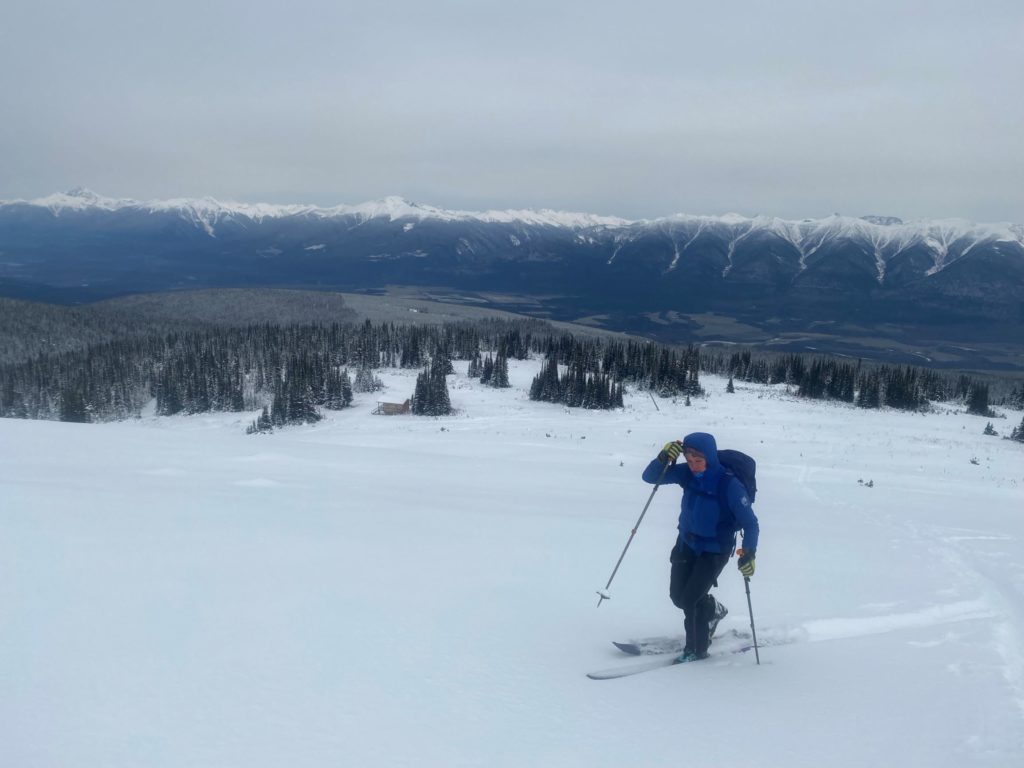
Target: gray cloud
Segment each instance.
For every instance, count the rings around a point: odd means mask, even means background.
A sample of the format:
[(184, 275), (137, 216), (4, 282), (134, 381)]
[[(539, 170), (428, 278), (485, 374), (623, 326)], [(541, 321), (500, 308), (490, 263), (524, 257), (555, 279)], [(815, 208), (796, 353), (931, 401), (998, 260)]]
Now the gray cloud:
[(129, 1), (51, 2), (14, 3), (0, 36), (0, 197), (31, 197), (82, 184), (108, 195), (146, 198), (207, 195), (245, 201), (351, 203), (395, 193), (446, 208), (549, 207), (644, 218), (672, 213), (767, 213), (794, 218), (839, 212), (1024, 221), (1023, 136), (1024, 8), (1019, 2), (864, 2), (837, 7), (821, 2), (635, 3), (433, 2), (264, 4), (184, 1), (141, 9)]

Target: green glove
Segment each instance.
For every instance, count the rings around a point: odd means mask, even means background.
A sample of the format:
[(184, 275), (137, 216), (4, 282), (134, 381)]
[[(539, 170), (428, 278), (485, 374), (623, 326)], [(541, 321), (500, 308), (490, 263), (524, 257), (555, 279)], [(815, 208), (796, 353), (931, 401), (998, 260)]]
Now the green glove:
[(745, 578), (749, 578), (753, 576), (755, 571), (755, 552), (744, 552), (739, 558), (737, 562), (738, 568), (740, 572)]
[(683, 449), (683, 443), (677, 440), (666, 443), (661, 452), (659, 453), (658, 458), (662, 463), (670, 463), (675, 464)]

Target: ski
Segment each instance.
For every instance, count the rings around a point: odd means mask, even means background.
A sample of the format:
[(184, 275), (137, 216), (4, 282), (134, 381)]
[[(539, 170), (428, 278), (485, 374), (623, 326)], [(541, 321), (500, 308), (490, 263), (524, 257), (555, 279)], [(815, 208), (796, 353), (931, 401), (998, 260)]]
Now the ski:
[(644, 638), (625, 642), (613, 641), (614, 646), (625, 653), (632, 656), (651, 655), (661, 655), (671, 653), (682, 654), (685, 642), (683, 637), (675, 637), (668, 636), (660, 637)]
[[(645, 655), (660, 655), (670, 653), (682, 654), (685, 644), (685, 636), (679, 635), (677, 636), (661, 636), (635, 639), (622, 642), (618, 641), (613, 641), (614, 646), (625, 653), (636, 656)], [(751, 634), (733, 629), (714, 637), (714, 640), (734, 638), (742, 640), (751, 641)]]
[[(661, 655), (649, 661), (610, 668), (587, 673), (589, 679), (599, 680), (615, 679), (688, 662), (680, 662), (676, 653)], [(753, 650), (753, 645), (746, 645), (741, 647), (711, 654), (710, 659), (743, 653)]]
[[(616, 647), (632, 655), (652, 655), (650, 660), (638, 663), (624, 665), (588, 673), (588, 677), (599, 680), (619, 678), (678, 664), (677, 659), (682, 652), (682, 638), (662, 637), (623, 643), (615, 642)], [(740, 644), (711, 651), (709, 659), (722, 658), (732, 655), (746, 653), (754, 649), (751, 636), (744, 631), (731, 630), (719, 638), (735, 638)], [(758, 647), (763, 648), (796, 642), (798, 638), (790, 634), (781, 634), (759, 639)], [(677, 649), (667, 652), (656, 653), (651, 649), (675, 642), (680, 645)]]

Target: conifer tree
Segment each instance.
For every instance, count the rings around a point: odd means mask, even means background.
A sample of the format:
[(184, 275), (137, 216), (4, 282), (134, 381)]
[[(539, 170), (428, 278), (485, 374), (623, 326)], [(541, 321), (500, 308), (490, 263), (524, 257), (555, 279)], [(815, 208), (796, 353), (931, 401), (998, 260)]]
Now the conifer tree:
[(272, 401), (270, 414), (271, 424), (274, 427), (282, 427), (289, 421), (287, 407), (287, 402), (282, 391), (279, 388), (275, 393)]
[(359, 368), (356, 373), (355, 380), (353, 384), (353, 391), (363, 393), (377, 391), (383, 388), (383, 383), (373, 372), (370, 368), (365, 366)]
[(273, 426), (270, 415), (269, 410), (267, 406), (263, 406), (260, 416), (252, 422), (251, 426), (247, 430), (247, 434), (273, 432)]
[(989, 389), (988, 385), (975, 382), (971, 384), (967, 397), (967, 412), (974, 415), (990, 416), (992, 414), (989, 407)]
[(1024, 383), (1021, 383), (1021, 385), (1011, 393), (1008, 399), (1008, 406), (1015, 409), (1024, 409)]
[(494, 361), (491, 377), (489, 382), (492, 387), (499, 388), (509, 388), (510, 386), (508, 375), (508, 360), (507, 356), (503, 354), (499, 354)]
[(872, 371), (861, 374), (857, 388), (857, 392), (855, 405), (862, 408), (878, 409), (881, 405), (881, 384), (880, 377), (877, 371)]
[(411, 405), (412, 413), (418, 415), (429, 415), (433, 416), (446, 415), (452, 412), (449, 393), (447, 387), (444, 359), (439, 359), (418, 375)]
[(1013, 429), (1011, 433), (1010, 439), (1016, 441), (1020, 442), (1024, 442), (1024, 417), (1019, 425)]
[(423, 371), (417, 377), (415, 385), (413, 397), (411, 399), (411, 412), (415, 415), (428, 415), (430, 404), (429, 381), (429, 375), (427, 371)]
[(76, 387), (69, 387), (62, 391), (60, 399), (60, 409), (59, 420), (65, 422), (86, 423), (90, 422), (89, 412), (82, 394)]
[(446, 378), (451, 362), (443, 356), (433, 361), (429, 370), (430, 414), (435, 416), (446, 415), (452, 411)]
[(530, 399), (548, 402), (561, 402), (561, 389), (557, 357), (552, 353), (547, 357), (540, 373), (535, 377), (531, 386)]

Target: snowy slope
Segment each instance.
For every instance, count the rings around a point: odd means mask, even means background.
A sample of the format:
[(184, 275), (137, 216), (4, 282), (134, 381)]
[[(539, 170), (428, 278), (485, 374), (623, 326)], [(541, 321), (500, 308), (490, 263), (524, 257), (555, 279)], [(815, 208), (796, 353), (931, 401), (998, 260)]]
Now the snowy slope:
[[(0, 420), (0, 765), (9, 766), (644, 766), (717, 765), (804, 766), (1018, 766), (1024, 743), (1024, 446), (981, 435), (986, 420), (961, 414), (864, 413), (843, 407), (806, 403), (760, 388), (725, 395), (723, 381), (705, 379), (712, 396), (691, 406), (632, 395), (621, 413), (582, 412), (528, 402), (524, 391), (540, 363), (512, 364), (513, 391), (487, 390), (459, 375), (448, 378), (457, 415), (440, 419), (371, 416), (375, 395), (317, 425), (257, 437), (242, 434), (250, 418), (224, 415), (90, 425)], [(595, 602), (649, 492), (638, 475), (663, 442), (698, 428), (715, 432), (721, 445), (745, 449), (759, 459), (761, 544), (752, 592), (760, 636), (797, 641), (763, 650), (760, 668), (749, 653), (610, 681), (589, 681), (589, 671), (631, 662), (609, 640), (677, 632), (682, 620), (667, 598), (668, 552), (673, 541), (678, 491), (660, 490), (602, 608)], [(731, 610), (722, 629), (747, 626), (742, 581), (730, 565), (716, 594)], [(390, 372), (385, 400), (403, 400), (411, 391), (415, 372)], [(1022, 418), (1013, 412), (995, 425), (1004, 434)]]

